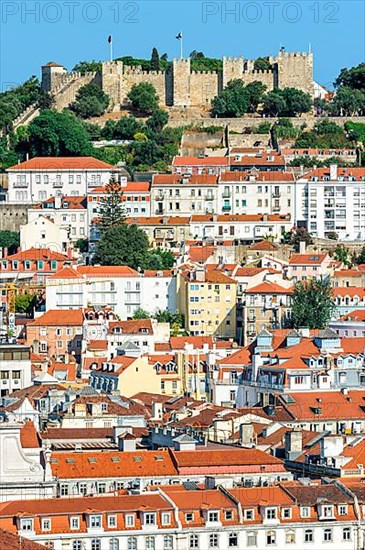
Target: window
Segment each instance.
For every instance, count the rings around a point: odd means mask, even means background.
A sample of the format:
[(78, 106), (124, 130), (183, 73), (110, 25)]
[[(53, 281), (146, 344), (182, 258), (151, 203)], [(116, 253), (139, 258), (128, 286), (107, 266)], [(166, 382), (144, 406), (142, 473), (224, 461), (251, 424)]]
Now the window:
[(102, 524), (102, 516), (100, 515), (91, 515), (90, 518), (90, 527), (93, 528), (101, 528)]
[(289, 544), (294, 544), (295, 542), (295, 532), (291, 530), (286, 532), (286, 543)]
[(91, 550), (101, 550), (101, 540), (99, 539), (92, 539), (91, 544)]
[(41, 522), (42, 530), (43, 531), (50, 531), (51, 529), (51, 519), (47, 518), (42, 518)]
[(348, 541), (351, 540), (351, 529), (346, 527), (346, 528), (343, 529), (342, 534), (342, 538), (344, 541)]
[(208, 512), (208, 521), (211, 522), (218, 522), (219, 520), (219, 513), (216, 511), (212, 511)]
[(33, 529), (33, 519), (31, 518), (22, 518), (20, 521), (20, 529), (24, 531), (32, 531)]
[(125, 516), (125, 523), (127, 527), (134, 527), (135, 521), (135, 516), (130, 514)]
[(145, 516), (145, 522), (143, 522), (147, 525), (155, 525), (156, 523), (156, 514), (154, 513), (146, 513)]
[(193, 513), (186, 513), (185, 516), (185, 520), (186, 522), (190, 522), (193, 521)]
[(300, 510), (300, 514), (302, 518), (306, 518), (310, 517), (310, 508), (308, 507), (301, 507)]
[(218, 548), (219, 546), (218, 540), (219, 542), (218, 534), (211, 534), (209, 537), (209, 547), (212, 548)]
[(117, 516), (113, 515), (109, 515), (111, 516), (108, 516), (108, 527), (111, 528), (116, 528), (117, 524)]
[(199, 536), (195, 534), (193, 534), (189, 536), (189, 548), (199, 548)]
[(286, 508), (282, 509), (282, 518), (285, 519), (290, 519), (291, 517), (291, 509), (289, 508)]
[(229, 510), (225, 511), (225, 519), (228, 520), (232, 520), (233, 518), (233, 512), (232, 510)]
[(267, 545), (274, 545), (276, 542), (276, 536), (275, 531), (268, 531), (266, 535), (266, 541)]
[(145, 546), (146, 550), (155, 550), (155, 537), (151, 536), (147, 536), (149, 537), (146, 537)]
[(238, 537), (237, 533), (230, 533), (228, 539), (228, 546), (231, 547), (237, 547), (238, 545)]
[(257, 546), (257, 533), (252, 531), (247, 533), (247, 546), (250, 547)]
[(86, 495), (87, 491), (87, 484), (85, 483), (80, 483), (79, 488), (79, 493), (84, 496)]
[(162, 513), (162, 525), (169, 525), (171, 522), (171, 517), (170, 513)]
[(112, 550), (119, 550), (119, 540), (115, 538), (111, 539), (110, 540), (109, 545), (109, 549)]
[(135, 537), (128, 537), (127, 542), (127, 549), (130, 550), (137, 550), (137, 538)]
[(308, 543), (313, 542), (314, 538), (313, 535), (313, 531), (310, 529), (306, 529), (304, 533), (304, 542)]
[(164, 547), (163, 545), (164, 550), (172, 550), (173, 548), (173, 536), (171, 535), (167, 535), (165, 536), (164, 537)]
[(80, 518), (78, 517), (71, 517), (70, 520), (70, 529), (73, 530), (78, 530), (80, 527)]
[(276, 508), (268, 508), (266, 511), (266, 519), (276, 519)]
[(323, 534), (323, 538), (324, 542), (331, 542), (332, 540), (332, 530), (330, 529), (325, 529)]
[(338, 514), (341, 515), (347, 515), (348, 511), (348, 509), (347, 505), (339, 505), (338, 508)]
[(254, 518), (254, 510), (252, 509), (248, 509), (250, 510), (244, 510), (244, 519), (247, 520), (253, 520)]
[(80, 540), (74, 540), (72, 546), (72, 550), (82, 550), (82, 541)]
[(326, 505), (322, 507), (322, 508), (321, 518), (333, 518), (333, 506), (331, 505)]

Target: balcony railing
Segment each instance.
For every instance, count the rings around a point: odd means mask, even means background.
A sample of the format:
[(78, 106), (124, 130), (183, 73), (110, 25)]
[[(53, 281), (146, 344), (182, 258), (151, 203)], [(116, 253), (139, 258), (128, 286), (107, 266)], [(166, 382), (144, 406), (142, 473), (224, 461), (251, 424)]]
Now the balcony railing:
[(53, 188), (61, 188), (63, 187), (63, 183), (61, 182), (53, 182)]
[(225, 205), (222, 207), (222, 211), (227, 212), (231, 210), (231, 206), (229, 205)]
[(213, 195), (208, 194), (206, 195), (205, 196), (205, 200), (210, 200), (208, 201), (213, 200), (214, 200), (214, 199)]
[(223, 191), (222, 197), (225, 198), (230, 198), (231, 196), (231, 192), (230, 190), (227, 190)]

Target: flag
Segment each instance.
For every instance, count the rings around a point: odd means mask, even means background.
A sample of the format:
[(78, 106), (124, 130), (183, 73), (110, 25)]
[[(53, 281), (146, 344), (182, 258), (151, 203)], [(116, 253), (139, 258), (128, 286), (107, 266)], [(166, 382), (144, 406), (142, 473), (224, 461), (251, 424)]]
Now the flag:
[(177, 40), (182, 40), (183, 37), (182, 32), (179, 32), (177, 36), (176, 37)]
[(108, 38), (108, 43), (110, 44), (112, 41), (112, 35), (109, 35)]

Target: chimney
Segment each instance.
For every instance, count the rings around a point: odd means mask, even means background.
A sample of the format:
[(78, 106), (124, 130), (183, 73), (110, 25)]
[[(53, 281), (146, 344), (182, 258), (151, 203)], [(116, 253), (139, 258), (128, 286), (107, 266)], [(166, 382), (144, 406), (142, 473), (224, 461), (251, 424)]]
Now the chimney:
[(128, 452), (137, 450), (136, 449), (136, 440), (134, 436), (132, 434), (128, 433), (124, 433), (123, 435), (118, 436), (118, 450), (121, 451)]
[(301, 254), (305, 254), (306, 250), (306, 242), (304, 241), (300, 241), (299, 244), (299, 253)]
[(301, 454), (303, 450), (302, 431), (297, 429), (296, 430), (285, 432), (285, 451), (286, 459), (291, 460), (295, 459)]
[(54, 201), (55, 210), (56, 209), (60, 209), (62, 204), (62, 200), (61, 196), (55, 196)]
[(158, 402), (153, 402), (152, 405), (152, 413), (151, 420), (162, 420), (163, 414), (163, 410), (162, 403)]
[(254, 442), (254, 432), (253, 425), (250, 423), (244, 423), (240, 425), (240, 441), (243, 447), (244, 446), (253, 446)]
[(332, 181), (336, 181), (338, 176), (337, 165), (335, 164), (331, 164), (330, 167), (330, 180)]

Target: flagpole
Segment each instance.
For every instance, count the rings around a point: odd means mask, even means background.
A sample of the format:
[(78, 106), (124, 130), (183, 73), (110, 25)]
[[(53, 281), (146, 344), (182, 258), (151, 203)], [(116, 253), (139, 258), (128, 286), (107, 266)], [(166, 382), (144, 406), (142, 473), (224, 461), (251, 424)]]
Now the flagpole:
[(180, 48), (180, 58), (183, 59), (183, 35), (181, 32)]

